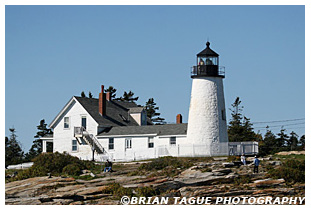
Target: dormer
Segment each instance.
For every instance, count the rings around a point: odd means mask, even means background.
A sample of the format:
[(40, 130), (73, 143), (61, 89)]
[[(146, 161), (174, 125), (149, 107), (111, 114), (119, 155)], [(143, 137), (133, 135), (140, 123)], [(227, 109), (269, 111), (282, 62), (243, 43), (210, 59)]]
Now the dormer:
[(147, 125), (147, 113), (145, 109), (143, 108), (145, 107), (132, 107), (134, 108), (129, 108), (129, 113), (134, 120), (138, 123), (138, 125), (142, 126), (143, 125)]

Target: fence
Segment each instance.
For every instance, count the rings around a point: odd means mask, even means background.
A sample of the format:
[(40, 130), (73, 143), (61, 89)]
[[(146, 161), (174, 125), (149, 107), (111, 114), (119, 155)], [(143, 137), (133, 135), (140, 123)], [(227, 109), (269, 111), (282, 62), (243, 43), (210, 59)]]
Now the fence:
[(254, 155), (258, 153), (258, 142), (229, 142), (229, 155), (243, 155), (241, 154), (250, 155)]
[(179, 144), (174, 146), (170, 145), (170, 146), (166, 145), (160, 146), (157, 147), (157, 156), (159, 157), (163, 156), (188, 157), (212, 156), (227, 156), (228, 154), (228, 143), (219, 143), (215, 144), (207, 145), (185, 144)]

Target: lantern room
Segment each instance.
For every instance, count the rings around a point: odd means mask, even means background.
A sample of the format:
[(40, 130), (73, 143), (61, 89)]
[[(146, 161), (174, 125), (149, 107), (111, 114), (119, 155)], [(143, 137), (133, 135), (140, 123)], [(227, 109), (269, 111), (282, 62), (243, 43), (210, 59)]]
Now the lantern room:
[(217, 77), (223, 77), (224, 79), (224, 67), (219, 68), (219, 56), (216, 52), (211, 49), (210, 48), (210, 42), (206, 42), (206, 48), (199, 53), (197, 55), (197, 65), (192, 67), (192, 73), (191, 78), (202, 77), (210, 76)]

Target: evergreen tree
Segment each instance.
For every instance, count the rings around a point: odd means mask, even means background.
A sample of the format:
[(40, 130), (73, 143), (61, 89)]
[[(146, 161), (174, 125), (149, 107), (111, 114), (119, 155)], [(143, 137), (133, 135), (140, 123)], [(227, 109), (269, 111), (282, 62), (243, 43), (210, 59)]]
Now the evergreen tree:
[(12, 165), (21, 163), (23, 162), (24, 154), (19, 142), (18, 142), (16, 133), (15, 128), (11, 128), (9, 129), (11, 133), (9, 138), (7, 137), (5, 137), (5, 167), (9, 166), (7, 165)]
[[(30, 149), (28, 153), (25, 155), (25, 159), (26, 161), (30, 161), (37, 156), (42, 153), (42, 141), (40, 138), (48, 134), (53, 134), (52, 130), (47, 128), (47, 124), (46, 124), (44, 119), (42, 119), (37, 127), (38, 131), (34, 138), (36, 138), (33, 142), (33, 144)], [(51, 143), (47, 143), (47, 151), (53, 151), (53, 144)]]
[(153, 123), (158, 124), (166, 124), (165, 119), (160, 117), (159, 117), (160, 115), (161, 114), (156, 111), (159, 110), (159, 107), (157, 107), (155, 102), (153, 98), (151, 98), (146, 102), (145, 107), (147, 113), (147, 117), (150, 118)]
[(148, 99), (148, 100), (145, 105), (145, 107), (147, 114), (147, 118), (148, 116), (151, 120), (155, 117), (160, 115), (160, 113), (159, 113), (155, 110), (159, 110), (159, 107), (156, 106), (156, 103), (155, 103), (153, 98), (152, 98)]
[(115, 99), (116, 97), (116, 91), (117, 91), (113, 86), (109, 86), (108, 88), (104, 90), (106, 93), (109, 92), (111, 93), (111, 99)]
[(279, 149), (275, 144), (276, 140), (276, 136), (273, 134), (271, 130), (270, 131), (268, 126), (267, 125), (267, 130), (265, 136), (264, 134), (264, 139), (261, 141), (259, 141), (259, 150), (260, 156), (264, 156), (266, 155), (275, 153)]
[(160, 117), (156, 117), (158, 118), (155, 118), (151, 121), (157, 125), (162, 125), (166, 124), (165, 119)]
[(289, 136), (284, 132), (287, 130), (282, 127), (279, 133), (277, 134), (278, 138), (277, 138), (275, 143), (275, 147), (279, 148), (279, 151), (286, 149), (286, 147), (289, 148), (286, 146), (291, 146), (289, 145), (288, 144), (289, 140)]
[(305, 135), (302, 135), (300, 138), (298, 143), (301, 150), (304, 150), (305, 148)]
[(135, 94), (131, 91), (127, 92), (125, 90), (123, 96), (117, 99), (118, 100), (132, 102), (137, 101), (139, 97), (133, 97), (134, 95)]
[(297, 149), (298, 145), (298, 136), (293, 130), (290, 134), (289, 138), (287, 142), (287, 146), (288, 146), (291, 151), (292, 149), (292, 151)]
[(91, 92), (89, 90), (89, 98), (93, 98), (93, 96)]
[(85, 98), (86, 96), (83, 90), (81, 93), (81, 97)]
[(250, 121), (250, 119), (244, 116), (242, 116), (243, 106), (241, 106), (241, 102), (238, 96), (235, 101), (232, 105), (231, 114), (232, 119), (230, 120), (228, 128), (228, 137), (230, 142), (237, 142), (252, 141), (257, 140), (257, 136), (255, 132), (253, 131), (252, 124)]

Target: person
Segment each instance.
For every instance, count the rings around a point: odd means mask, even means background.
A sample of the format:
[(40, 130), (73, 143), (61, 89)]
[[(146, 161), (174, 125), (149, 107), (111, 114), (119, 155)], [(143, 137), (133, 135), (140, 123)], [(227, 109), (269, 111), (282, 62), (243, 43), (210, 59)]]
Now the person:
[(204, 62), (202, 58), (201, 57), (199, 64), (200, 65), (204, 65)]
[(241, 162), (244, 164), (242, 165), (246, 165), (246, 159), (244, 153), (243, 153), (241, 157)]
[(254, 173), (258, 173), (258, 169), (260, 162), (260, 160), (256, 157), (258, 156), (255, 156), (254, 163)]
[(212, 60), (208, 58), (207, 60), (206, 58), (206, 65), (213, 65), (213, 64)]
[(106, 163), (105, 164), (104, 172), (106, 172), (107, 169), (107, 172), (111, 172), (112, 170), (112, 162), (111, 162), (107, 159)]

